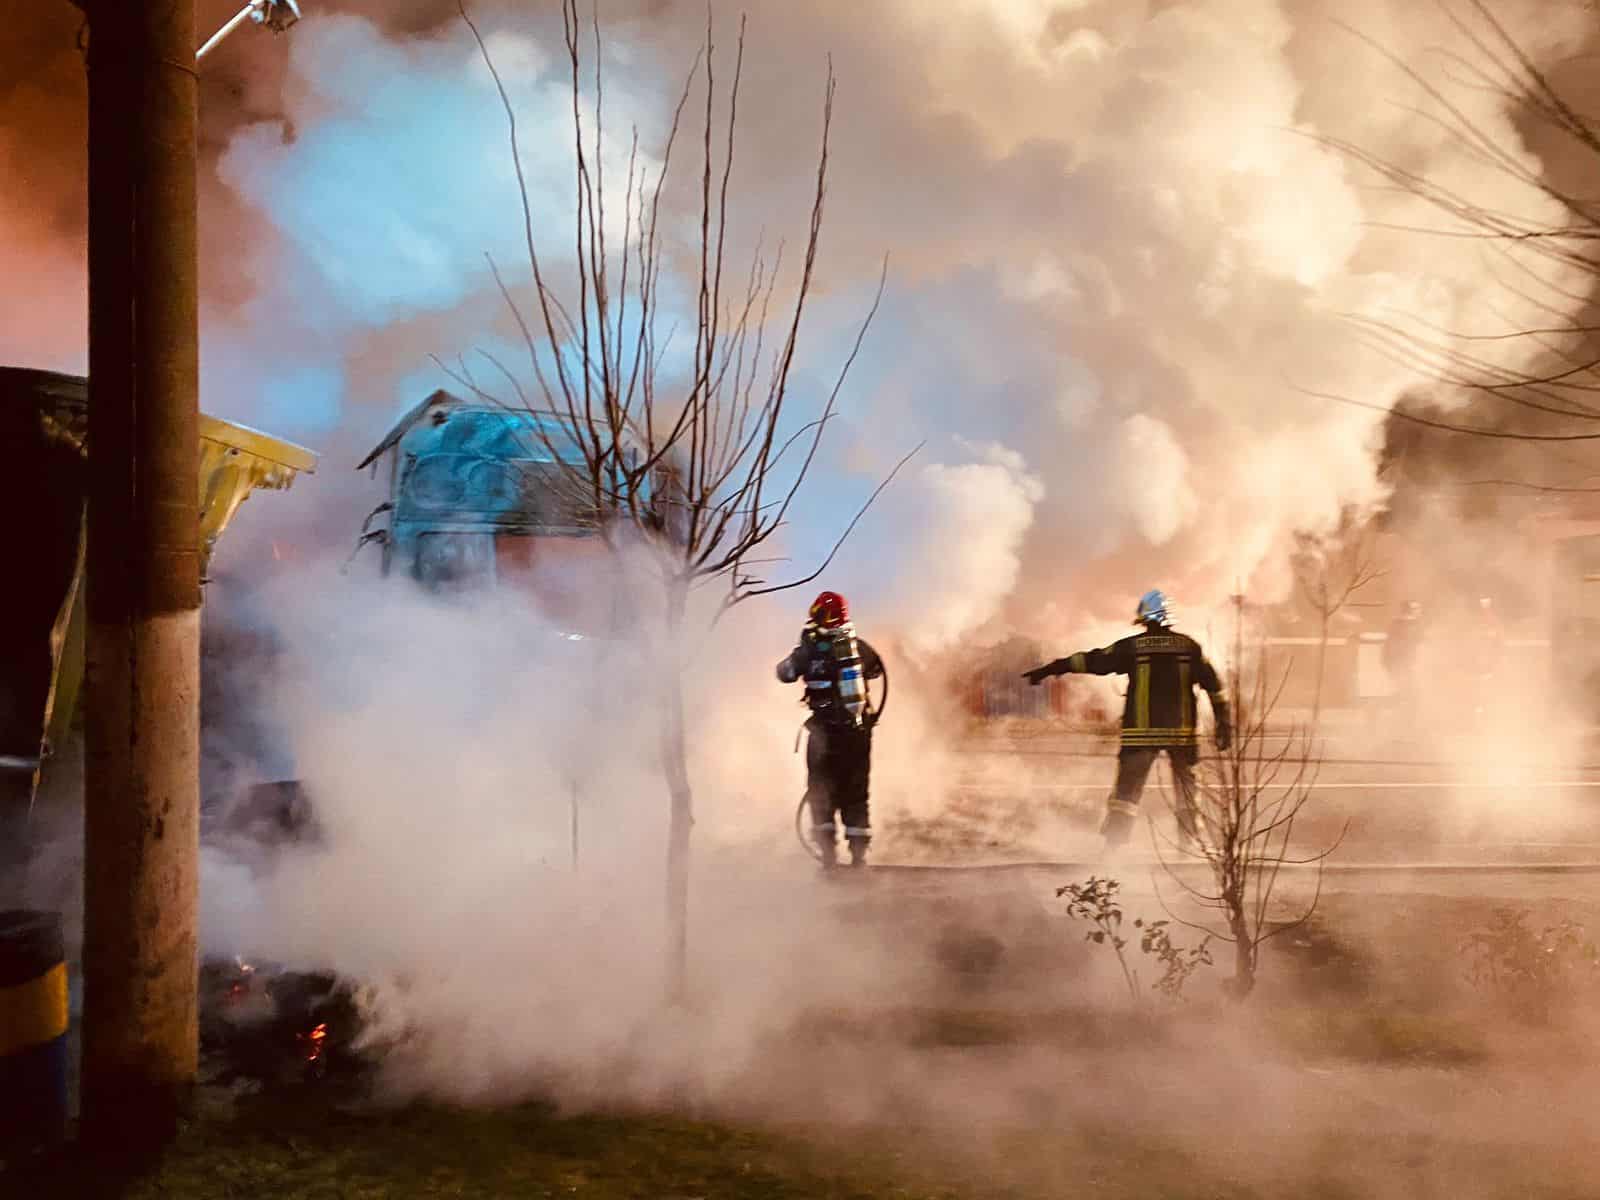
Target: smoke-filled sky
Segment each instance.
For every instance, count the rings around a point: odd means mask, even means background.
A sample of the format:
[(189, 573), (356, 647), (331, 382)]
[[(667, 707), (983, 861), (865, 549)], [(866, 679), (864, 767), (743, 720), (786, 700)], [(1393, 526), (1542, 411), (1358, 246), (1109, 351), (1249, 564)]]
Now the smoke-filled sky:
[[(1408, 169), (1538, 217), (1538, 195), (1492, 173), (1416, 109), (1419, 92), (1372, 44), (1449, 83), (1448, 51), (1466, 46), (1444, 7), (1404, 0), (983, 0), (792, 4), (751, 2), (734, 184), (733, 247), (802, 243), (829, 55), (839, 81), (817, 294), (802, 338), (795, 401), (811, 403), (839, 367), (888, 255), (890, 284), (787, 545), (800, 564), (819, 551), (906, 449), (929, 443), (862, 525), (829, 579), (927, 653), (1008, 625), (1060, 637), (1123, 620), (1132, 594), (1161, 585), (1201, 613), (1241, 583), (1264, 595), (1283, 585), (1282, 551), (1292, 530), (1330, 524), (1342, 505), (1381, 501), (1374, 465), (1382, 414), (1313, 400), (1297, 388), (1392, 404), (1416, 377), (1358, 346), (1347, 313), (1470, 327), (1492, 282), (1481, 257), (1378, 224), (1439, 224), (1414, 198), (1381, 189), (1318, 136), (1342, 137)], [(487, 251), (516, 276), (521, 228), (503, 114), (454, 3), (308, 0), (306, 20), (281, 39), (249, 26), (202, 64), (203, 407), (318, 448), (325, 466), (288, 499), (256, 504), (230, 541), (273, 536), (345, 546), (371, 502), (349, 469), (396, 415), (446, 379), (428, 359), (509, 347), (511, 328), (483, 260)], [(28, 283), (0, 297), (0, 359), (67, 370), (83, 367), (84, 93), (75, 8), (29, 5), (0, 96), (0, 270)], [(553, 14), (491, 1), (474, 6), (521, 114), (536, 232), (558, 265), (570, 241), (569, 93)], [(650, 162), (706, 23), (705, 7), (671, 0), (603, 3), (610, 170), (617, 179), (631, 122)], [(1495, 10), (1540, 62), (1571, 54), (1592, 32), (1587, 6), (1524, 1)], [(1520, 136), (1494, 94), (1459, 88), (1451, 97), (1514, 152)], [(668, 240), (690, 234), (691, 144), (666, 195)], [(738, 9), (714, 5), (721, 72), (729, 70)], [(202, 32), (221, 24), (230, 5), (200, 3)]]
[[(1282, 587), (1291, 536), (1385, 499), (1376, 469), (1385, 416), (1418, 377), (1364, 347), (1349, 314), (1476, 331), (1519, 316), (1482, 255), (1393, 226), (1439, 224), (1415, 198), (1382, 187), (1318, 138), (1337, 137), (1494, 206), (1548, 219), (1538, 192), (1489, 169), (1429, 116), (1392, 56), (1449, 84), (1452, 49), (1471, 55), (1451, 6), (1404, 0), (750, 0), (729, 243), (736, 263), (760, 244), (803, 245), (830, 56), (838, 84), (821, 255), (793, 384), (802, 413), (832, 384), (889, 259), (887, 290), (782, 547), (804, 571), (905, 451), (927, 445), (871, 511), (821, 584), (850, 594), (863, 635), (888, 651), (897, 687), (874, 754), (874, 820), (886, 860), (914, 851), (907, 815), (934, 816), (961, 779), (932, 671), (951, 650), (1018, 630), (1058, 644), (1121, 632), (1139, 591), (1167, 587), (1191, 629), (1238, 584), (1265, 598)], [(489, 252), (521, 288), (520, 216), (502, 112), (454, 0), (302, 0), (308, 17), (283, 38), (246, 26), (201, 66), (202, 405), (308, 445), (324, 455), (317, 475), (247, 505), (222, 543), (219, 593), (238, 624), (271, 627), (284, 651), (272, 675), (252, 663), (207, 681), (212, 712), (243, 695), (259, 705), (267, 754), (247, 768), (306, 780), (329, 844), (263, 875), (213, 860), (204, 889), (208, 947), (332, 964), (360, 979), (407, 978), (408, 1019), (437, 1036), (419, 1077), (458, 1093), (628, 1056), (678, 1081), (744, 1064), (759, 1038), (808, 1005), (915, 994), (895, 930), (847, 916), (816, 923), (790, 826), (801, 784), (796, 695), (770, 676), (800, 620), (801, 596), (750, 606), (670, 660), (686, 681), (697, 844), (761, 852), (696, 880), (696, 953), (719, 985), (706, 1030), (626, 1044), (650, 1008), (663, 805), (650, 681), (680, 678), (646, 637), (594, 665), (501, 595), (466, 613), (334, 569), (382, 488), (351, 469), (400, 414), (448, 379), (431, 361), (488, 349), (515, 359), (514, 331), (483, 258)], [(77, 10), (64, 1), (12, 7), (0, 64), (0, 361), (71, 371), (85, 366), (84, 89)], [(555, 6), (479, 0), (473, 5), (519, 112), (533, 223), (554, 272), (570, 265), (570, 116)], [(609, 176), (615, 186), (631, 123), (651, 164), (707, 22), (699, 0), (603, 0)], [(1505, 0), (1495, 11), (1539, 63), (1573, 55), (1595, 31), (1588, 3)], [(672, 271), (691, 248), (694, 105), (662, 213)], [(1540, 171), (1494, 93), (1458, 86), (1450, 94), (1497, 143)], [(268, 540), (301, 548), (304, 571), (251, 579)], [(714, 3), (719, 79), (728, 79), (738, 9)], [(565, 867), (573, 798), (581, 808), (584, 870)], [(232, 0), (199, 0), (203, 33), (229, 17)], [(1378, 412), (1311, 399), (1307, 390), (1369, 402)], [(668, 275), (666, 304), (682, 304), (683, 278)]]

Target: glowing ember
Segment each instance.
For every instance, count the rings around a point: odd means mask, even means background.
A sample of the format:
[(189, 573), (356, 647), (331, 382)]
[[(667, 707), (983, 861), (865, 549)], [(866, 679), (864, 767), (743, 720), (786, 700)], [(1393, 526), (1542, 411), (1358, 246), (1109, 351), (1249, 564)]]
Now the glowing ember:
[(327, 1034), (327, 1027), (325, 1023), (320, 1023), (307, 1032), (297, 1036), (306, 1044), (306, 1061), (313, 1063), (319, 1061), (322, 1055)]
[(238, 977), (229, 984), (226, 994), (226, 1002), (230, 1004), (238, 1002), (246, 998), (250, 991), (252, 978), (255, 972), (254, 965), (237, 956), (234, 961), (235, 967)]

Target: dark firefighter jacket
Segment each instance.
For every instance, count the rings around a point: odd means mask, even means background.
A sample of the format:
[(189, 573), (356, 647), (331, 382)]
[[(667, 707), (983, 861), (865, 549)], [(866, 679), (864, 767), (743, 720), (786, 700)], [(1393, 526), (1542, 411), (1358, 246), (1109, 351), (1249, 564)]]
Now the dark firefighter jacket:
[[(827, 640), (831, 634), (848, 631), (825, 631), (809, 623), (802, 631), (799, 643), (777, 666), (777, 675), (780, 681), (788, 683), (804, 680), (806, 687), (806, 700), (814, 718), (825, 724), (850, 724), (848, 715), (838, 702), (834, 685), (832, 659), (819, 643)], [(864, 678), (869, 680), (883, 676), (882, 660), (873, 647), (864, 639), (857, 636), (856, 641)]]
[(1203, 688), (1208, 695), (1216, 724), (1219, 743), (1225, 746), (1231, 738), (1231, 720), (1226, 693), (1217, 674), (1194, 639), (1169, 629), (1152, 629), (1120, 640), (1107, 648), (1080, 652), (1053, 662), (1041, 673), (1049, 675), (1080, 673), (1100, 675), (1117, 674), (1129, 676), (1122, 722), (1123, 747), (1188, 747), (1198, 745), (1195, 687)]

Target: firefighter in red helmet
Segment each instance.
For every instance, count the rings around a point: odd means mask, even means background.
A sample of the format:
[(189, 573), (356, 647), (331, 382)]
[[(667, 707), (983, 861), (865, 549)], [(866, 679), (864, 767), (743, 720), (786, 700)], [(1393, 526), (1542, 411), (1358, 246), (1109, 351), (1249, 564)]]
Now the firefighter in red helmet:
[(866, 690), (867, 681), (884, 675), (881, 658), (871, 645), (856, 635), (844, 596), (829, 590), (817, 595), (795, 648), (776, 667), (777, 678), (784, 683), (803, 682), (810, 714), (805, 726), (808, 732), (806, 759), (808, 779), (805, 801), (812, 825), (812, 834), (826, 868), (837, 864), (837, 814), (842, 820), (853, 867), (863, 865), (870, 840), (869, 785), (872, 731), (877, 719)]
[(1129, 675), (1116, 780), (1101, 830), (1108, 851), (1122, 845), (1130, 835), (1150, 769), (1163, 751), (1167, 755), (1176, 786), (1180, 834), (1187, 843), (1197, 831), (1195, 767), (1200, 756), (1195, 688), (1206, 691), (1215, 721), (1215, 739), (1219, 750), (1226, 751), (1231, 744), (1231, 716), (1224, 684), (1196, 641), (1175, 629), (1165, 595), (1151, 590), (1139, 599), (1134, 622), (1143, 630), (1106, 648), (1080, 652), (1023, 673), (1034, 686), (1051, 676), (1073, 673)]

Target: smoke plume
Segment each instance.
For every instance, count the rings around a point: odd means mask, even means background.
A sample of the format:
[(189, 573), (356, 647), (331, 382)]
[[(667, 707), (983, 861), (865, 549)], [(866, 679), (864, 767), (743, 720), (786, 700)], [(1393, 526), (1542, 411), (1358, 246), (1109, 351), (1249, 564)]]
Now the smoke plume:
[[(1340, 138), (1419, 176), (1479, 190), (1484, 202), (1555, 224), (1548, 198), (1504, 175), (1485, 175), (1477, 151), (1452, 138), (1390, 58), (1443, 72), (1464, 34), (1444, 10), (1403, 0), (891, 0), (801, 5), (755, 0), (749, 10), (733, 187), (732, 258), (804, 236), (829, 56), (839, 81), (817, 289), (800, 340), (796, 403), (825, 396), (889, 259), (887, 290), (780, 549), (803, 576), (903, 454), (927, 446), (864, 518), (821, 583), (849, 594), (862, 632), (899, 662), (926, 669), (1013, 631), (1056, 645), (1124, 630), (1133, 596), (1161, 585), (1197, 631), (1240, 589), (1263, 601), (1288, 594), (1291, 538), (1387, 500), (1377, 467), (1387, 411), (1419, 384), (1415, 367), (1374, 352), (1351, 317), (1473, 329), (1487, 294), (1534, 323), (1484, 259), (1408, 231), (1436, 220), (1419, 198), (1383, 188), (1325, 139)], [(792, 750), (798, 711), (770, 674), (801, 621), (803, 596), (788, 592), (666, 649), (645, 631), (592, 658), (504, 600), (462, 610), (333, 570), (383, 489), (349, 469), (407, 409), (478, 351), (527, 361), (485, 256), (526, 296), (521, 204), (495, 85), (451, 3), (317, 3), (284, 39), (245, 29), (202, 66), (203, 407), (321, 450), (320, 473), (250, 505), (223, 542), (218, 569), (257, 584), (257, 614), (285, 648), (285, 667), (259, 687), (278, 753), (316, 796), (329, 841), (257, 875), (218, 859), (205, 887), (208, 946), (321, 964), (383, 982), (420, 1040), (414, 1079), (462, 1095), (516, 1088), (541, 1069), (577, 1072), (625, 1059), (640, 1065), (640, 1095), (680, 1078), (692, 1037), (655, 1035), (655, 960), (662, 828), (653, 685), (687, 664), (699, 844), (712, 864), (696, 900), (703, 968), (729, 985), (713, 1000), (716, 1062), (740, 1065), (799, 1013), (849, 995), (889, 1003), (925, 963), (897, 959), (899, 930), (836, 915), (807, 924), (817, 887), (786, 840), (803, 768)], [(0, 91), (0, 272), (27, 285), (0, 296), (0, 353), (28, 365), (82, 368), (83, 250), (82, 90), (71, 21), (58, 14), (33, 26), (34, 68)], [(558, 23), (524, 5), (494, 0), (473, 6), (518, 115), (532, 228), (554, 274), (571, 268), (571, 99)], [(672, 110), (706, 28), (703, 4), (643, 0), (603, 5), (606, 135), (599, 166), (620, 198), (634, 125), (644, 167), (659, 165)], [(952, 785), (951, 729), (934, 700), (897, 693), (875, 763), (879, 818), (938, 811)], [(668, 303), (687, 312), (698, 148), (689, 137), (663, 195)], [(1522, 1), (1496, 11), (1539, 63), (1571, 53), (1593, 32), (1585, 7)], [(1464, 88), (1458, 103), (1530, 175), (1543, 170), (1499, 94)], [(727, 79), (736, 22), (714, 5), (719, 77)], [(794, 866), (754, 866), (781, 847)], [(581, 871), (570, 869), (574, 803)]]
[[(1382, 190), (1319, 137), (1340, 137), (1395, 165), (1537, 220), (1546, 201), (1532, 189), (1484, 172), (1472, 149), (1451, 138), (1386, 54), (1424, 70), (1467, 46), (1449, 11), (1376, 0), (1352, 8), (1300, 0), (1222, 0), (1183, 4), (977, 0), (935, 7), (904, 1), (874, 7), (751, 5), (734, 187), (736, 246), (798, 234), (812, 172), (826, 56), (841, 78), (818, 298), (801, 344), (805, 370), (827, 375), (888, 254), (891, 287), (825, 447), (826, 464), (792, 534), (797, 553), (825, 545), (854, 505), (910, 446), (930, 442), (898, 505), (867, 521), (838, 573), (873, 599), (879, 548), (893, 546), (907, 569), (880, 588), (910, 644), (926, 651), (997, 623), (1065, 638), (1121, 618), (1127, 595), (1161, 583), (1198, 618), (1240, 584), (1263, 599), (1284, 593), (1287, 535), (1329, 526), (1343, 507), (1383, 501), (1373, 468), (1382, 414), (1314, 399), (1310, 391), (1386, 406), (1417, 382), (1415, 372), (1362, 349), (1347, 317), (1408, 318), (1467, 328), (1485, 294), (1505, 298), (1484, 258), (1393, 227), (1437, 223), (1417, 198)], [(452, 4), (323, 5), (282, 39), (246, 29), (203, 64), (206, 409), (317, 445), (329, 466), (278, 514), (283, 536), (332, 542), (362, 514), (342, 468), (440, 376), (428, 362), (515, 344), (484, 255), (519, 275), (521, 225), (504, 126), (491, 82)], [(74, 22), (59, 14), (32, 29), (32, 65), (8, 94), (7, 274), (39, 281), (36, 297), (9, 296), (3, 328), (18, 354), (40, 365), (81, 365), (82, 166), (71, 135), (82, 123)], [(563, 47), (551, 17), (492, 2), (477, 9), (520, 114), (536, 236), (557, 262), (570, 241), (570, 115)], [(610, 174), (619, 175), (633, 124), (648, 168), (706, 23), (693, 4), (608, 4), (602, 18)], [(1580, 7), (1520, 4), (1496, 12), (1538, 62), (1569, 54), (1590, 31)], [(1540, 170), (1499, 94), (1463, 88), (1449, 96), (1531, 172)], [(665, 224), (679, 236), (692, 232), (692, 154), (682, 148)], [(718, 53), (731, 53), (733, 17), (718, 13)], [(941, 521), (905, 520), (929, 506)]]

